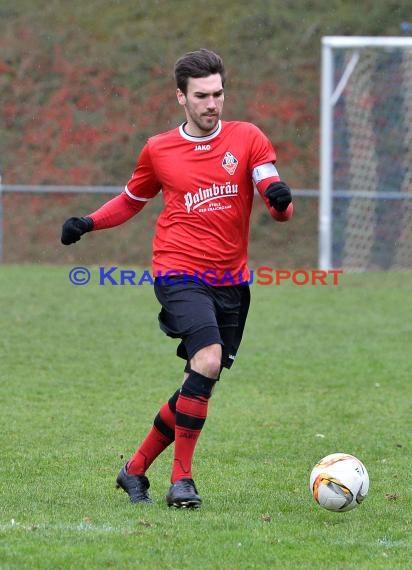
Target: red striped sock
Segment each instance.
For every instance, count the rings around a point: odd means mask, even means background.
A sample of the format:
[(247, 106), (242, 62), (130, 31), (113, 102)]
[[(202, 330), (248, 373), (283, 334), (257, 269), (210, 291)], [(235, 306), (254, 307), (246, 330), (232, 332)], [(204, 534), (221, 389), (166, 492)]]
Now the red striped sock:
[[(173, 401), (173, 397), (161, 407), (158, 414), (154, 420), (154, 424), (143, 442), (135, 453), (128, 462), (127, 469), (128, 474), (133, 475), (144, 475), (147, 470), (153, 462), (174, 440), (175, 418), (175, 413), (172, 408), (176, 407)], [(174, 395), (177, 397), (177, 393)]]
[(171, 481), (173, 483), (182, 478), (192, 478), (192, 463), (196, 445), (207, 416), (208, 406), (208, 398), (201, 396), (190, 396), (181, 394), (177, 400), (176, 409), (175, 442), (174, 458)]

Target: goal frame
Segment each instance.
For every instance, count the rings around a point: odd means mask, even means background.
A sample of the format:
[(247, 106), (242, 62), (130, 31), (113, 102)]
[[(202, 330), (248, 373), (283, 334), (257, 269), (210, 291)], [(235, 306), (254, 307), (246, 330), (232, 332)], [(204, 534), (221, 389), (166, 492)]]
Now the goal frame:
[(412, 37), (384, 36), (380, 37), (368, 36), (323, 36), (321, 42), (321, 101), (320, 124), (320, 155), (319, 178), (320, 182), (319, 203), (319, 241), (318, 264), (320, 269), (327, 271), (332, 269), (332, 211), (333, 189), (333, 109), (353, 71), (356, 67), (357, 57), (355, 51), (335, 88), (334, 83), (334, 60), (333, 51), (339, 49), (355, 48), (360, 49), (370, 47), (384, 47), (412, 48)]

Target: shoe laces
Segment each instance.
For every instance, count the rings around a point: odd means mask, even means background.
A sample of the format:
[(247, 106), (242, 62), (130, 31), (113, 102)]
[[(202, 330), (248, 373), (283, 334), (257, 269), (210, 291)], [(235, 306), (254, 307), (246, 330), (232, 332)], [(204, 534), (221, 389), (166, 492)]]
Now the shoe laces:
[(197, 492), (193, 479), (189, 479), (185, 478), (179, 481), (179, 486), (185, 491), (194, 491), (196, 494)]

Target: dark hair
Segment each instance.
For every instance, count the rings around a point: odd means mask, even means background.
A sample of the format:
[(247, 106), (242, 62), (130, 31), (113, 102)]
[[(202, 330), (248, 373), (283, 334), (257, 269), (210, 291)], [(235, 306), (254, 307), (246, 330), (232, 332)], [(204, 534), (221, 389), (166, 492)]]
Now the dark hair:
[(226, 74), (222, 58), (214, 52), (203, 48), (197, 51), (190, 52), (179, 58), (175, 64), (174, 71), (177, 86), (185, 95), (187, 91), (188, 78), (200, 78), (215, 74), (221, 74), (222, 84), (223, 87), (226, 79)]

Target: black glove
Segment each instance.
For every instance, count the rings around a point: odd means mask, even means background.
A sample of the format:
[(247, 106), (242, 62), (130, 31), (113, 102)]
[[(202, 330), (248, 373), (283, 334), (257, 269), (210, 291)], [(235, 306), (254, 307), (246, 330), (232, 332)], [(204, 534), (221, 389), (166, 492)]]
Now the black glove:
[(278, 212), (282, 212), (286, 210), (289, 205), (292, 201), (292, 197), (290, 188), (286, 183), (282, 181), (274, 182), (270, 184), (265, 192), (265, 195), (268, 199), (271, 206), (275, 208)]
[(69, 245), (79, 241), (82, 235), (87, 232), (92, 231), (93, 227), (93, 220), (88, 217), (83, 217), (79, 218), (75, 217), (71, 217), (65, 221), (62, 227), (61, 242), (65, 245)]

